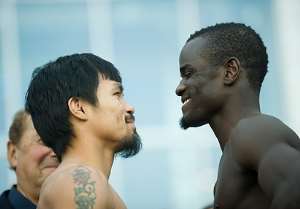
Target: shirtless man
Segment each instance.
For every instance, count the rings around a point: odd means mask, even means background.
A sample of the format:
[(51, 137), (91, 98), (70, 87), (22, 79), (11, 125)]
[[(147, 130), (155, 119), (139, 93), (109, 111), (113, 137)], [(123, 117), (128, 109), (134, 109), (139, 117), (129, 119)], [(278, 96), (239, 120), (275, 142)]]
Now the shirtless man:
[(127, 207), (108, 182), (115, 154), (119, 154), (124, 157), (129, 157), (138, 153), (141, 147), (141, 143), (134, 124), (134, 109), (124, 100), (121, 79), (118, 71), (111, 63), (92, 54), (76, 54), (62, 57), (35, 70), (26, 97), (26, 110), (31, 113), (34, 126), (46, 145), (53, 149), (61, 163), (55, 172), (50, 175), (42, 186), (38, 209), (59, 209), (63, 208), (74, 209), (123, 209)]
[(219, 166), (218, 177), (214, 192), (215, 196), (214, 209), (300, 209), (300, 144), (299, 137), (288, 127), (278, 119), (260, 112), (259, 97), (260, 88), (267, 70), (268, 59), (265, 47), (259, 35), (252, 29), (244, 24), (232, 23), (224, 23), (208, 27), (196, 32), (188, 39), (181, 52), (179, 61), (180, 65), (180, 73), (182, 78), (176, 90), (176, 94), (180, 96), (183, 104), (182, 108), (183, 116), (181, 120), (181, 128), (198, 127), (209, 123), (218, 140), (223, 153)]

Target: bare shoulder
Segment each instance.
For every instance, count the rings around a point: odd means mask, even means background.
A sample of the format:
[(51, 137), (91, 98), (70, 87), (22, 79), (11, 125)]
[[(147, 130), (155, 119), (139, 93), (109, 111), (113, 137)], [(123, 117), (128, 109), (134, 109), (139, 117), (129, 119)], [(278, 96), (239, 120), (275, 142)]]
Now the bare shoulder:
[(258, 161), (260, 157), (269, 151), (269, 150), (274, 148), (275, 146), (284, 144), (284, 145), (292, 147), (300, 152), (300, 142), (299, 138), (294, 131), (277, 118), (271, 116), (265, 115), (259, 115), (243, 119), (238, 123), (232, 132), (229, 143), (233, 153), (236, 158), (242, 162), (249, 162), (249, 163)]
[(110, 187), (105, 177), (91, 167), (78, 165), (66, 168), (59, 168), (51, 174), (42, 187), (38, 208), (41, 209), (48, 208), (46, 209), (67, 208), (82, 209), (84, 208), (93, 209), (112, 208), (112, 203), (113, 195), (111, 191)]
[(233, 160), (244, 171), (256, 171), (257, 182), (262, 191), (269, 197), (272, 203), (271, 208), (299, 208), (300, 200), (299, 202), (300, 194), (299, 187), (300, 181), (299, 177), (300, 173), (300, 141), (298, 136), (287, 126), (279, 120), (273, 117), (265, 115), (261, 115), (241, 120), (234, 130), (228, 143), (227, 154), (231, 155)]
[(242, 145), (244, 144), (249, 145), (253, 145), (257, 143), (261, 146), (265, 144), (268, 146), (273, 144), (282, 143), (286, 143), (296, 147), (300, 148), (300, 143), (299, 138), (294, 131), (277, 118), (267, 115), (259, 115), (243, 119), (240, 121), (238, 123), (231, 133), (230, 139), (233, 145)]

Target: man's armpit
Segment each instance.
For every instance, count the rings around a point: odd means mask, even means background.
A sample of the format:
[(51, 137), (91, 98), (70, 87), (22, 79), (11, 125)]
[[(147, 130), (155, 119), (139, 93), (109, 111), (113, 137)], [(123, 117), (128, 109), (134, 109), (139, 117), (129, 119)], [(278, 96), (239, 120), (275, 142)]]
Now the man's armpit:
[(72, 176), (74, 184), (74, 198), (75, 204), (77, 209), (94, 209), (94, 208), (96, 201), (96, 184), (95, 180), (92, 179), (91, 174), (91, 170), (83, 166), (79, 166), (72, 171)]

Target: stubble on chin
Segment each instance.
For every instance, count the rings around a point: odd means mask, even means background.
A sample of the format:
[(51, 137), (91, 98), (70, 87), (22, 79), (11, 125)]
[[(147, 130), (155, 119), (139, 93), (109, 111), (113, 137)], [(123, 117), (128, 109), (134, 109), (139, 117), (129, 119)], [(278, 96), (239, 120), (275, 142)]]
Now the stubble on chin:
[(115, 154), (119, 155), (124, 158), (128, 158), (133, 156), (135, 155), (141, 150), (142, 146), (141, 139), (139, 135), (135, 129), (133, 133), (133, 134), (123, 139), (118, 147), (115, 152)]
[(190, 124), (186, 121), (184, 117), (182, 117), (179, 122), (180, 127), (185, 130), (189, 128), (190, 126)]

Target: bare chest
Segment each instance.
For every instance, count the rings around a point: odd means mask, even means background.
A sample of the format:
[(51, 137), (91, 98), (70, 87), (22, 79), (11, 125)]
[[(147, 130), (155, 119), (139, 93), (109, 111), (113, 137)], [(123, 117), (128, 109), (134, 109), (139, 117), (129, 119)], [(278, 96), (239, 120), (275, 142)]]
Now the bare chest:
[(218, 209), (268, 209), (270, 206), (270, 202), (260, 188), (257, 181), (257, 172), (243, 169), (237, 164), (231, 156), (229, 150), (225, 150), (222, 157), (220, 162), (218, 174), (218, 178), (215, 187), (215, 208)]

